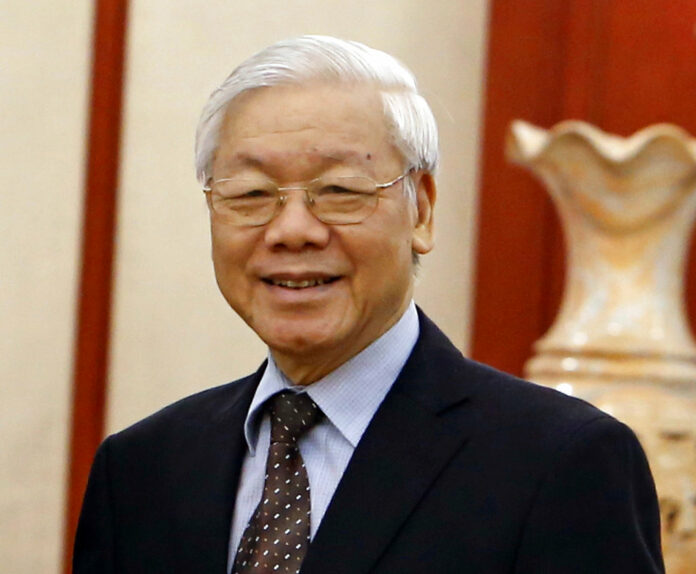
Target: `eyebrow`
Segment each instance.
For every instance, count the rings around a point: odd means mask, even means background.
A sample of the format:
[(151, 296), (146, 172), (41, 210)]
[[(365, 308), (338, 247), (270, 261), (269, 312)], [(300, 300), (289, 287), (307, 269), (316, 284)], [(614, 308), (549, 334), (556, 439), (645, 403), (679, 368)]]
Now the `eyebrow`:
[[(342, 163), (348, 163), (352, 165), (358, 165), (362, 166), (371, 164), (371, 162), (366, 162), (364, 159), (366, 155), (373, 156), (368, 152), (361, 152), (354, 150), (325, 150), (320, 153), (317, 151), (322, 167), (330, 167)], [(223, 164), (224, 167), (237, 166), (258, 168), (271, 167), (276, 163), (256, 154), (242, 151), (234, 154), (226, 161)]]

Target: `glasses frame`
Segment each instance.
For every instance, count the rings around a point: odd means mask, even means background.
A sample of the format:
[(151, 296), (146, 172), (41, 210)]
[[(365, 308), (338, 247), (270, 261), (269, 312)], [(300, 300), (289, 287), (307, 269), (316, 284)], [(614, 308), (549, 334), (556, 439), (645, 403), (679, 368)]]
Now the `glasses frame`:
[[(298, 190), (304, 191), (304, 200), (310, 213), (321, 222), (330, 225), (352, 225), (362, 223), (376, 211), (381, 193), (403, 180), (415, 170), (410, 166), (405, 172), (390, 181), (383, 183), (378, 183), (366, 176), (346, 176), (347, 178), (354, 177), (360, 177), (370, 181), (374, 184), (376, 191), (364, 194), (377, 198), (370, 212), (356, 221), (342, 222), (337, 222), (329, 220), (314, 211), (315, 201), (314, 194), (310, 190), (313, 184), (323, 179), (321, 177), (310, 180), (302, 185), (284, 186), (279, 186), (275, 188), (276, 201), (275, 208), (268, 218), (259, 223), (232, 223), (240, 227), (258, 227), (270, 223), (279, 213), (287, 201), (289, 194), (283, 192)], [(206, 194), (213, 194), (213, 188), (217, 183), (234, 180), (239, 178), (223, 178), (212, 181), (209, 185), (205, 185), (201, 190)]]

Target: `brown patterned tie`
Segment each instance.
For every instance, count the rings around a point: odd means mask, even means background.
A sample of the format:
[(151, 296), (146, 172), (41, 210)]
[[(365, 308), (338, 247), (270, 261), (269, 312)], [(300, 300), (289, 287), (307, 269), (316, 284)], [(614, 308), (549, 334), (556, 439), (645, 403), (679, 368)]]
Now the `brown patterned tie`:
[(310, 497), (307, 473), (296, 442), (321, 416), (321, 411), (308, 395), (282, 392), (268, 400), (271, 420), (271, 439), (267, 461), (265, 482), (262, 498), (242, 536), (232, 570), (233, 574), (295, 574), (299, 571), (310, 541)]

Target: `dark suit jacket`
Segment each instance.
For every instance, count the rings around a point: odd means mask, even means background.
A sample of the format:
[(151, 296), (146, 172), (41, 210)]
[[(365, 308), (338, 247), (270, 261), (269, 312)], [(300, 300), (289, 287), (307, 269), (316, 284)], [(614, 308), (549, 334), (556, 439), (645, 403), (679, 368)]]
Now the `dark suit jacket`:
[[(659, 545), (659, 515), (653, 483), (643, 452), (631, 430), (586, 403), (514, 378), (463, 358), (437, 327), (421, 314), (421, 335), (409, 359), (357, 447), (306, 557), (302, 574), (445, 574), (449, 573), (506, 574), (643, 574), (663, 571)], [(104, 441), (95, 458), (76, 539), (74, 569), (77, 574), (192, 573), (225, 574), (231, 518), (244, 448), (242, 425), (262, 369), (251, 377), (186, 398)]]

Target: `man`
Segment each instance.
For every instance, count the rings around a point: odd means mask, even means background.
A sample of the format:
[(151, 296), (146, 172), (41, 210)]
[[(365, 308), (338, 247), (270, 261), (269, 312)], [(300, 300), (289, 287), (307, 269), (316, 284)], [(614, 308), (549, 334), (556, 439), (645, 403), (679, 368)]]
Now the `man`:
[(410, 73), (391, 56), (355, 43), (324, 37), (303, 37), (271, 46), (240, 66), (209, 99), (197, 132), (197, 169), (209, 204), (216, 280), (227, 302), (269, 346), (268, 360), (254, 375), (185, 399), (104, 441), (95, 459), (76, 540), (76, 573), (235, 572), (300, 572), (304, 574), (415, 573), (661, 573), (657, 500), (645, 457), (633, 434), (624, 426), (589, 405), (466, 360), (412, 301), (416, 259), (433, 248), (437, 126)]

